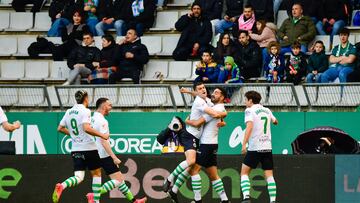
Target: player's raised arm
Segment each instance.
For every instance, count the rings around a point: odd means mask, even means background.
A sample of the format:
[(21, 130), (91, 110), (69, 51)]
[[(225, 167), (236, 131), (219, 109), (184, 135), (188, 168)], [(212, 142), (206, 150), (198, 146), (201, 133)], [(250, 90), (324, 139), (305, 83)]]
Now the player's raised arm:
[(83, 128), (85, 132), (91, 135), (102, 138), (106, 140), (109, 139), (109, 133), (104, 134), (102, 133), (101, 133), (90, 126), (90, 123), (83, 123)]

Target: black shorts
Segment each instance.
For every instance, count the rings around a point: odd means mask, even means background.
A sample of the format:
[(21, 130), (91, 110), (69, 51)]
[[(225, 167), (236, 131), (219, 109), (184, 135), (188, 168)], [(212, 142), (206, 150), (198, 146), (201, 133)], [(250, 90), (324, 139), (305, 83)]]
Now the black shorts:
[(199, 139), (195, 137), (186, 130), (184, 130), (180, 135), (179, 139), (182, 146), (183, 144), (184, 148), (184, 152), (185, 151), (192, 149), (194, 150), (198, 149), (199, 145)]
[(253, 169), (255, 169), (260, 162), (263, 170), (273, 170), (273, 159), (272, 152), (262, 152), (252, 151), (248, 151), (245, 156), (244, 161), (243, 163)]
[(216, 144), (202, 144), (199, 146), (199, 150), (197, 152), (196, 159), (196, 163), (203, 167), (208, 168), (213, 166), (217, 166), (217, 157), (218, 145)]
[(109, 156), (110, 157), (102, 158), (101, 161), (101, 166), (104, 170), (107, 175), (113, 174), (114, 173), (119, 172), (119, 168), (117, 167), (113, 161), (113, 159)]
[(72, 160), (73, 158), (74, 167), (74, 171), (85, 171), (87, 167), (90, 170), (94, 170), (100, 168), (101, 168), (100, 158), (97, 150), (93, 150), (91, 151), (81, 151), (71, 152)]

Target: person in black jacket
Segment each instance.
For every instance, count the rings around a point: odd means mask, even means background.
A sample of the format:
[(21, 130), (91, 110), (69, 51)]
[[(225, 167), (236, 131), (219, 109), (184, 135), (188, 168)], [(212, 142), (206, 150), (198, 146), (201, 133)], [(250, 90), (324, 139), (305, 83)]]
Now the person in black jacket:
[(291, 45), (291, 49), (292, 51), (290, 57), (290, 58), (286, 63), (285, 67), (286, 75), (286, 79), (285, 77), (286, 82), (293, 83), (294, 85), (298, 85), (301, 81), (302, 79), (305, 75), (307, 67), (307, 62), (305, 53), (301, 52), (301, 45), (300, 43), (296, 41)]
[[(96, 25), (95, 28), (98, 36), (102, 36), (105, 34), (104, 31), (109, 29), (114, 28), (115, 20), (114, 15), (114, 7), (113, 0), (101, 0), (103, 1), (99, 1), (98, 9), (97, 14), (98, 12), (98, 17), (99, 21)], [(118, 36), (121, 36), (121, 33), (120, 35), (117, 33)]]
[(48, 0), (13, 0), (12, 2), (12, 6), (15, 11), (18, 12), (25, 12), (25, 8), (26, 4), (34, 4), (34, 5), (31, 10), (31, 12), (36, 13), (34, 12), (39, 12), (43, 6), (44, 6), (47, 1)]
[(63, 85), (67, 85), (75, 83), (76, 84), (80, 84), (80, 79), (88, 77), (91, 72), (100, 66), (101, 55), (99, 49), (95, 45), (92, 33), (83, 33), (83, 41), (82, 45), (72, 51), (69, 56), (67, 62), (68, 66), (71, 70), (69, 74), (69, 78), (67, 80)]
[(226, 56), (234, 56), (235, 52), (234, 42), (233, 42), (229, 33), (224, 33), (220, 35), (220, 38), (218, 42), (217, 41), (217, 46), (214, 50), (213, 55), (214, 55), (213, 57), (216, 63), (224, 66), (224, 60)]
[(235, 27), (236, 29), (236, 23), (238, 19), (238, 18), (243, 12), (244, 1), (242, 0), (226, 0), (226, 4), (227, 10), (226, 10), (224, 18), (218, 22), (215, 26), (215, 34), (222, 33), (230, 28)]
[(201, 56), (204, 50), (210, 49), (209, 43), (212, 38), (212, 30), (210, 21), (202, 16), (202, 10), (198, 2), (195, 1), (193, 4), (189, 13), (182, 16), (180, 18), (176, 23), (175, 26), (176, 29), (181, 32), (181, 35), (176, 48), (173, 53), (173, 58), (178, 61), (187, 60), (191, 54), (192, 57)]
[(235, 56), (235, 61), (236, 63), (240, 68), (241, 75), (245, 78), (243, 79), (248, 79), (254, 77), (259, 77), (262, 64), (262, 52), (258, 44), (254, 41), (250, 40), (250, 37), (248, 31), (241, 30), (238, 32), (240, 32), (238, 40), (235, 44), (236, 49)]
[(135, 84), (140, 84), (140, 75), (144, 65), (149, 61), (149, 54), (147, 49), (145, 45), (141, 44), (140, 38), (138, 36), (135, 29), (128, 29), (124, 42), (120, 42), (120, 44), (115, 52), (114, 63), (115, 66), (118, 66), (117, 72), (111, 74), (109, 78), (109, 83), (114, 85), (117, 81), (121, 81), (124, 78), (131, 78)]
[(252, 6), (255, 12), (256, 20), (264, 20), (267, 22), (274, 22), (274, 17), (273, 0), (249, 0), (248, 3), (249, 4)]

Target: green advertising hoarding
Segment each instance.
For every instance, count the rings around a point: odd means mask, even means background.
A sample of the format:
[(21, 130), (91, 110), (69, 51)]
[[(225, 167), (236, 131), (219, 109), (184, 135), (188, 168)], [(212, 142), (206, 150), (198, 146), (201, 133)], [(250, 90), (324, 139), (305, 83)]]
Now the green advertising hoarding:
[[(156, 140), (156, 135), (167, 126), (172, 117), (176, 115), (184, 119), (188, 116), (189, 112), (148, 112), (144, 113), (136, 112), (113, 112), (107, 118), (109, 122), (111, 137), (110, 142), (115, 152), (119, 154), (160, 154), (161, 147)], [(17, 154), (60, 154), (69, 153), (71, 146), (70, 138), (61, 134), (56, 131), (58, 125), (64, 113), (54, 112), (28, 112), (26, 113), (7, 113), (9, 121), (20, 120), (22, 124), (21, 128), (11, 133), (6, 132), (0, 127), (0, 141), (12, 140), (16, 142), (16, 150)], [(335, 113), (315, 112), (277, 112), (273, 114), (279, 119), (279, 125), (272, 127), (273, 152), (276, 154), (283, 154), (292, 153), (291, 147), (291, 143), (299, 133), (316, 126), (331, 126), (339, 128), (350, 134), (355, 139), (360, 140), (360, 126), (358, 123), (360, 119), (360, 112)], [(239, 154), (241, 150), (241, 141), (242, 143), (245, 128), (243, 112), (230, 112), (225, 120), (227, 125), (220, 130), (219, 141), (219, 154)]]

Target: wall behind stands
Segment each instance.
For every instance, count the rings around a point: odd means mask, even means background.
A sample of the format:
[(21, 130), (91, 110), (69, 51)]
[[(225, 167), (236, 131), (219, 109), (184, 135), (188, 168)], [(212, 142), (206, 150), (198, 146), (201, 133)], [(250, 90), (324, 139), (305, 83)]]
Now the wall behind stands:
[[(72, 175), (72, 161), (70, 155), (49, 155), (31, 156), (20, 155), (16, 156), (0, 156), (0, 202), (9, 203), (25, 202), (36, 203), (46, 203), (51, 202), (51, 195), (55, 184), (64, 180)], [(335, 203), (335, 168), (335, 156), (309, 155), (296, 156), (292, 155), (275, 155), (274, 159), (275, 167), (275, 177), (277, 181), (277, 201), (283, 203), (300, 203), (305, 201), (309, 203)], [(122, 155), (121, 159), (123, 163), (120, 169), (124, 174), (125, 179), (129, 184), (131, 191), (138, 197), (146, 195), (149, 199), (148, 203), (160, 203), (171, 202), (162, 191), (162, 185), (164, 177), (168, 176), (170, 171), (175, 168), (177, 163), (183, 160), (182, 156), (131, 155)], [(219, 159), (219, 173), (223, 180), (225, 189), (231, 202), (240, 202), (241, 198), (240, 178), (239, 169), (243, 160), (242, 156), (221, 155)], [(252, 203), (258, 203), (269, 202), (267, 188), (262, 169), (254, 169), (250, 175), (252, 183), (251, 191)], [(87, 203), (85, 196), (91, 189), (91, 180), (90, 175), (87, 171), (84, 182), (75, 188), (70, 188), (64, 191), (60, 203)], [(203, 171), (201, 172), (202, 180), (202, 191), (204, 202), (209, 203), (221, 202), (216, 192), (212, 190), (211, 183)], [(114, 190), (109, 194), (103, 195), (102, 202), (127, 202), (118, 190)], [(179, 198), (180, 202), (189, 202), (193, 195), (189, 182), (181, 188)], [(103, 175), (103, 182), (110, 180)]]
[[(160, 131), (166, 127), (173, 116), (177, 115), (183, 118), (188, 117), (188, 112), (160, 113), (113, 112), (108, 117), (111, 135), (111, 144), (116, 153), (123, 154), (160, 154), (161, 147), (156, 141), (155, 137)], [(12, 140), (16, 142), (16, 154), (64, 154), (70, 152), (70, 140), (68, 136), (64, 136), (56, 131), (57, 126), (64, 113), (58, 113), (54, 112), (50, 113), (37, 112), (19, 113), (6, 113), (10, 121), (19, 120), (22, 122), (21, 128), (12, 133), (7, 133), (0, 127), (0, 140)], [(350, 134), (355, 139), (360, 140), (360, 112), (336, 112), (332, 113), (316, 112), (278, 112), (274, 114), (279, 120), (279, 126), (272, 126), (273, 144), (273, 150), (275, 154), (292, 154), (291, 142), (296, 138), (298, 134), (310, 128), (318, 126), (331, 126), (339, 128)], [(220, 130), (219, 145), (219, 154), (239, 154), (241, 150), (241, 143), (245, 129), (244, 118), (244, 113), (240, 112), (230, 112), (226, 119), (227, 126)]]

